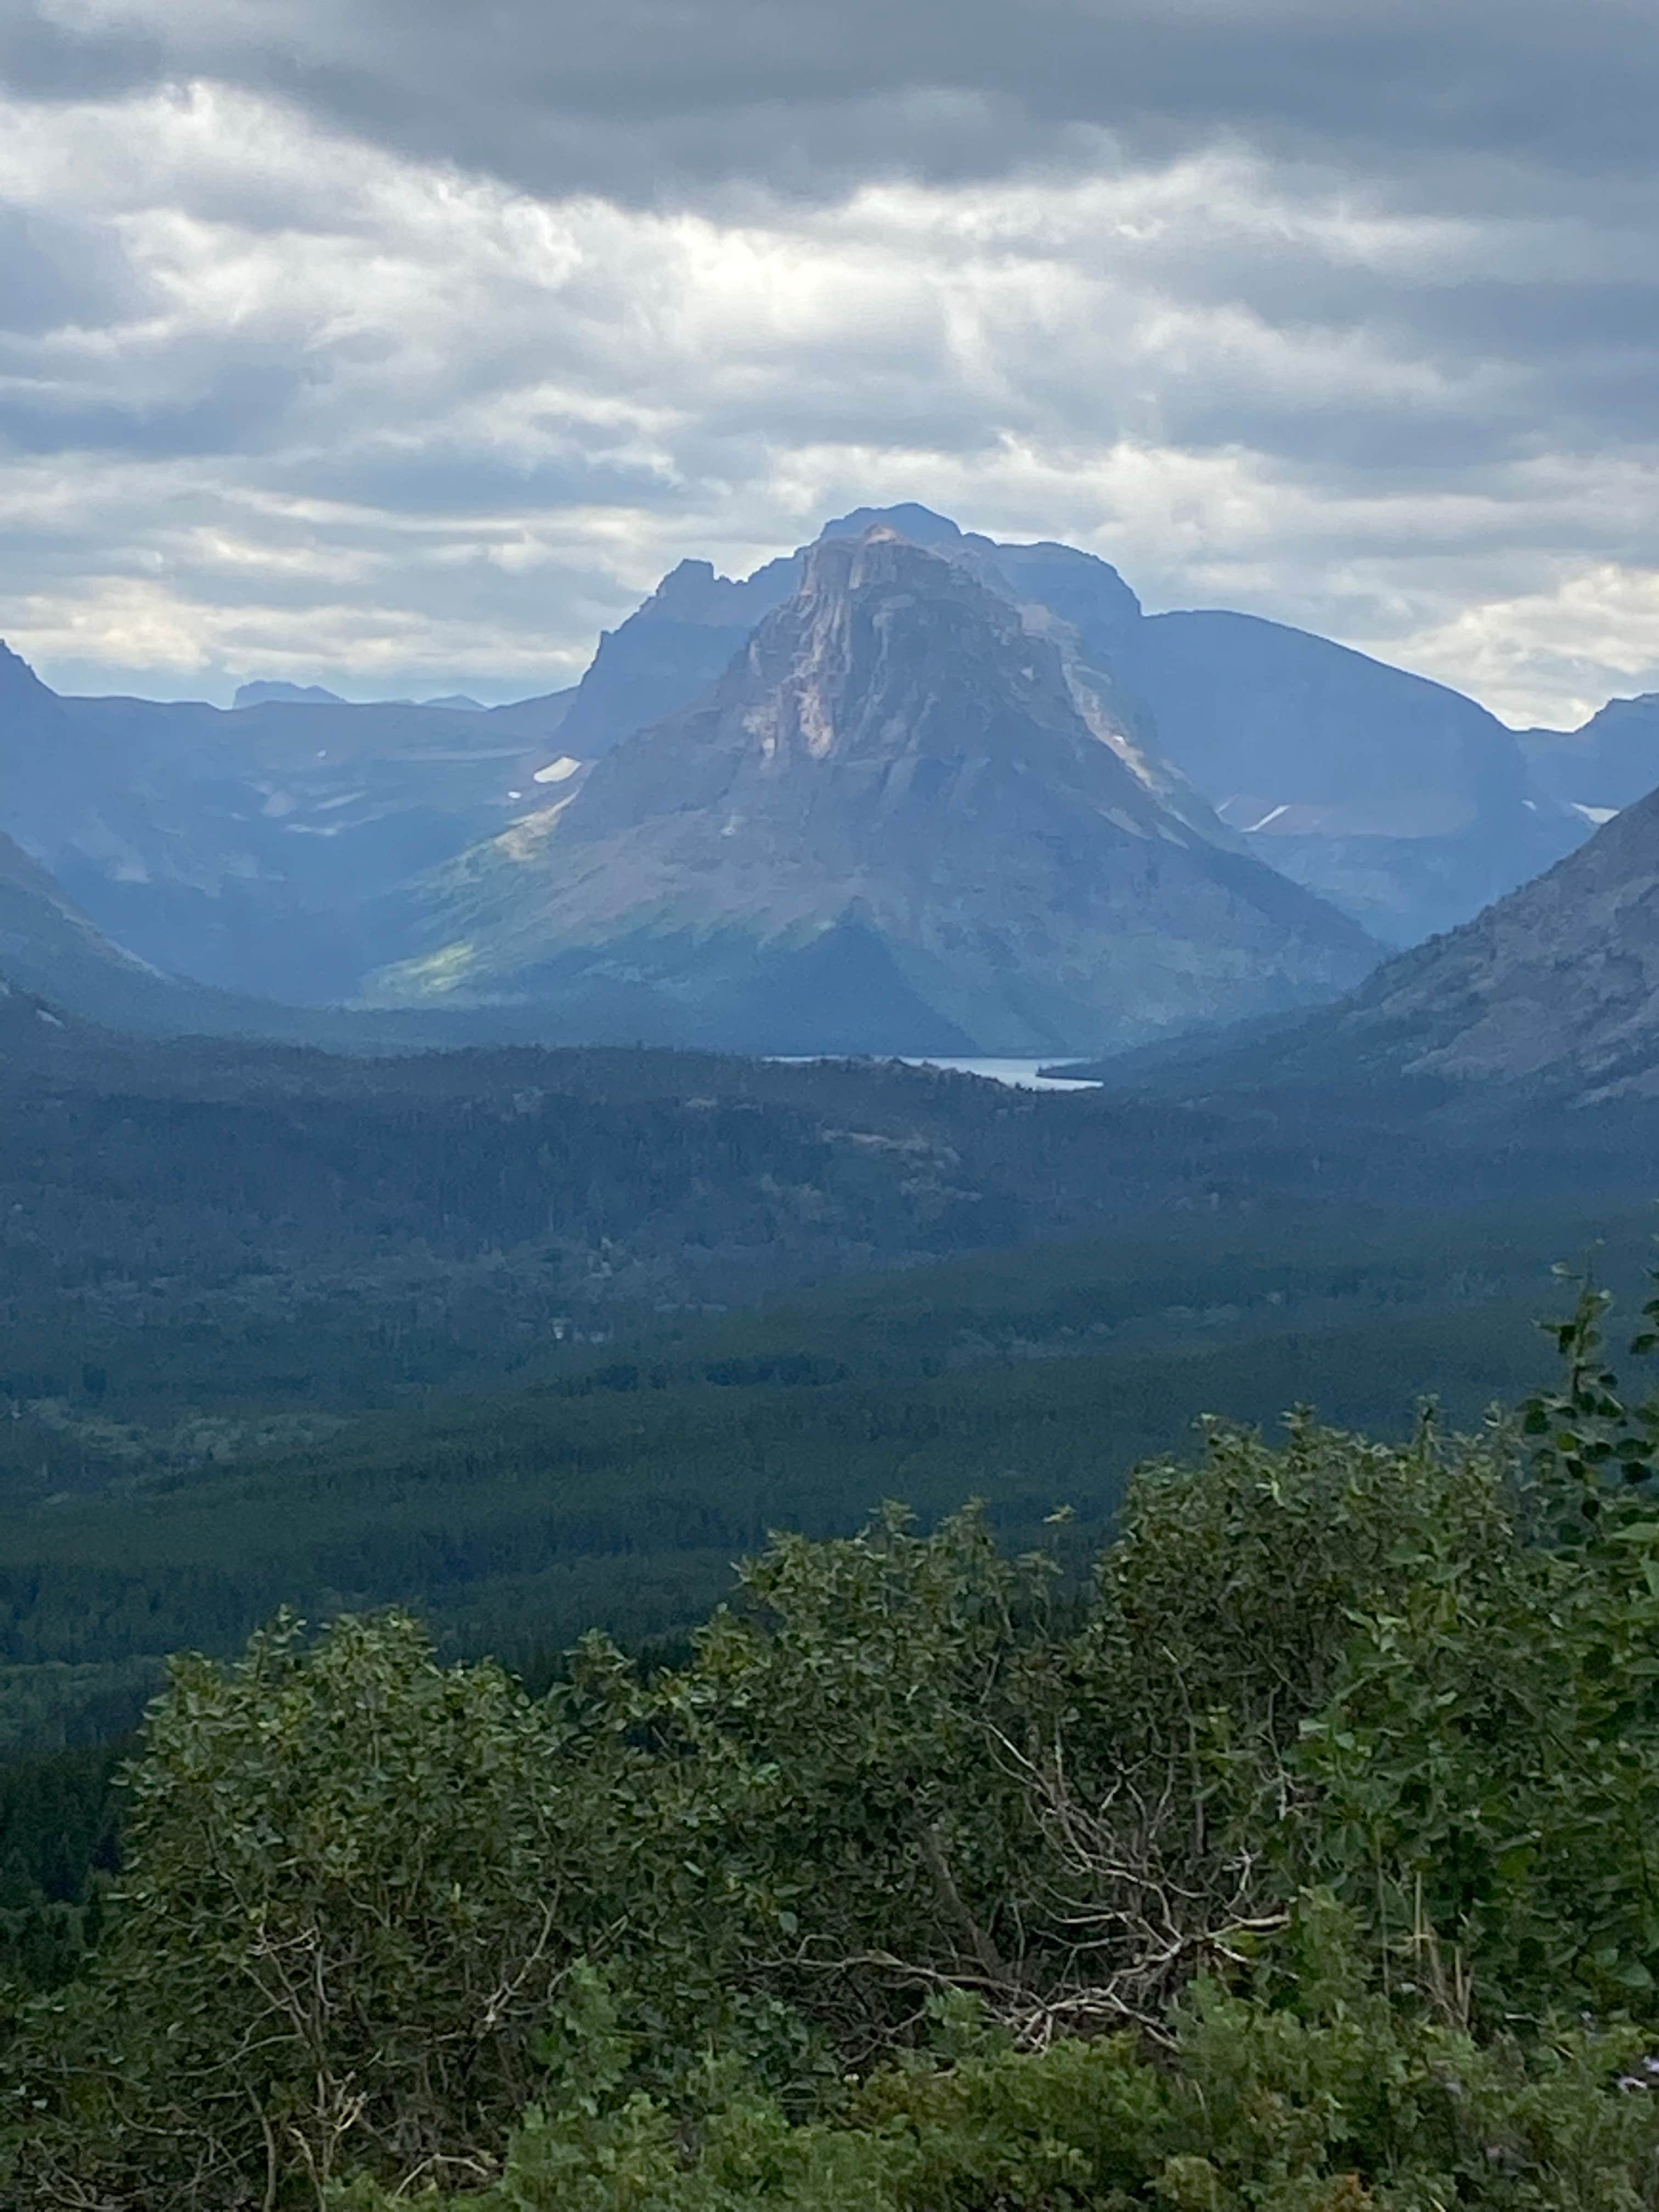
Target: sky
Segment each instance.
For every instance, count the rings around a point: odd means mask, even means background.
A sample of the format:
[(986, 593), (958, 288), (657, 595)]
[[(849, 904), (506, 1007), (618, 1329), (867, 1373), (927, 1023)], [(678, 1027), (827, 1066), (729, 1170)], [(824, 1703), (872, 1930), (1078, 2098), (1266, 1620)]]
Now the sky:
[(1575, 726), (1608, 697), (1659, 688), (1659, 34), (1649, 0), (0, 0), (0, 631), (60, 689), (221, 698), (252, 677), (324, 682), (349, 696), (520, 696), (574, 681), (595, 643), (683, 556), (742, 574), (854, 506), (920, 500), (994, 536), (1066, 539), (1114, 562), (1151, 608), (1227, 605), (1316, 629), (1468, 690), (1511, 722)]

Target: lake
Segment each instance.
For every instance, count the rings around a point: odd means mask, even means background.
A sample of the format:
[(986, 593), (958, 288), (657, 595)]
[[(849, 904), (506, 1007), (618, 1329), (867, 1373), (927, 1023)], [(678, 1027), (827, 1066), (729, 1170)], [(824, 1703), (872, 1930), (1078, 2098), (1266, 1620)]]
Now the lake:
[(1040, 1072), (1044, 1066), (1057, 1064), (1036, 1059), (1000, 1058), (940, 1058), (903, 1056), (904, 1065), (934, 1067), (983, 1077), (1012, 1087), (1034, 1091), (1073, 1091), (1098, 1087), (1095, 1081), (1045, 1075)]

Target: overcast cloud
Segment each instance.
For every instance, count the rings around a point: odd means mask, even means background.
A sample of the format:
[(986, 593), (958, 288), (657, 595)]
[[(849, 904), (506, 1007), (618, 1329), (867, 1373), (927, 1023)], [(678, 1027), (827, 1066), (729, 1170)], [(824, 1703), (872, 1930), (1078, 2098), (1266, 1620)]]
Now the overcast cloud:
[(1374, 13), (1300, 0), (0, 0), (0, 629), (62, 686), (218, 696), (253, 674), (326, 681), (357, 696), (466, 686), (495, 697), (571, 681), (595, 639), (686, 552), (745, 570), (854, 504), (917, 497), (998, 535), (1064, 537), (1113, 559), (1152, 606), (1231, 604), (1308, 625), (1462, 685), (1514, 720), (1577, 720), (1610, 694), (1659, 687), (1659, 185), (1651, 153), (1659, 52), (1650, 0), (1395, 0)]

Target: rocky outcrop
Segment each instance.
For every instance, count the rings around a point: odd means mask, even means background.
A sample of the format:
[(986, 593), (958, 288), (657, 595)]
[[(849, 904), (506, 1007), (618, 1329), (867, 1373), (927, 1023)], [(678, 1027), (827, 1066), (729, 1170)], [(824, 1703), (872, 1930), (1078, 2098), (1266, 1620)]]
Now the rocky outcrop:
[(1355, 980), (1373, 957), (1364, 933), (1322, 902), (1185, 821), (1079, 712), (1062, 648), (970, 570), (878, 526), (860, 537), (829, 534), (801, 560), (799, 581), (697, 703), (612, 746), (580, 786), (434, 878), (422, 951), (380, 973), (368, 996), (381, 1006), (552, 999), (585, 1007), (591, 1036), (681, 1039), (776, 1051), (1085, 1051), (1222, 1014), (1319, 1000)]
[(592, 662), (572, 696), (562, 726), (562, 742), (574, 757), (587, 759), (690, 702), (720, 675), (762, 619), (794, 589), (799, 578), (800, 556), (771, 563), (741, 582), (718, 575), (708, 561), (684, 560), (616, 632), (603, 632)]
[[(1305, 632), (1247, 616), (1205, 611), (1146, 616), (1133, 590), (1107, 562), (1063, 544), (1001, 544), (915, 505), (860, 509), (825, 526), (826, 539), (886, 526), (965, 569), (1049, 635), (1060, 651), (1076, 707), (1164, 803), (1213, 840), (1234, 845), (1333, 901), (1387, 943), (1406, 945), (1456, 925), (1558, 860), (1587, 836), (1595, 818), (1562, 797), (1547, 777), (1532, 783), (1517, 737), (1474, 700)], [(591, 757), (694, 700), (757, 623), (798, 585), (805, 554), (799, 552), (741, 582), (717, 576), (707, 562), (684, 562), (630, 619), (603, 640), (568, 725), (572, 751)]]

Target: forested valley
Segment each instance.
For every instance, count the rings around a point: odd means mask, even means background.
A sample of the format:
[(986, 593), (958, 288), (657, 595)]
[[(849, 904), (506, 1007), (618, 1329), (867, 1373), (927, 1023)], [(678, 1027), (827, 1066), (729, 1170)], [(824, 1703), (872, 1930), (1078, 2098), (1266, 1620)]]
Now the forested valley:
[(410, 2203), (621, 2212), (1123, 2207), (1624, 2206), (1654, 2201), (1652, 1811), (1650, 1493), (1656, 1429), (1601, 1368), (1599, 1289), (1555, 1345), (1535, 1325), (1564, 1258), (1636, 1310), (1652, 1242), (1650, 1165), (1639, 1115), (1473, 1116), (1433, 1085), (1211, 1095), (1155, 1080), (1045, 1098), (899, 1064), (795, 1066), (664, 1053), (499, 1053), (379, 1061), (227, 1044), (134, 1045), (64, 1026), (13, 1056), (0, 1085), (0, 1969), (5, 1985), (0, 2203), (130, 2212)]

